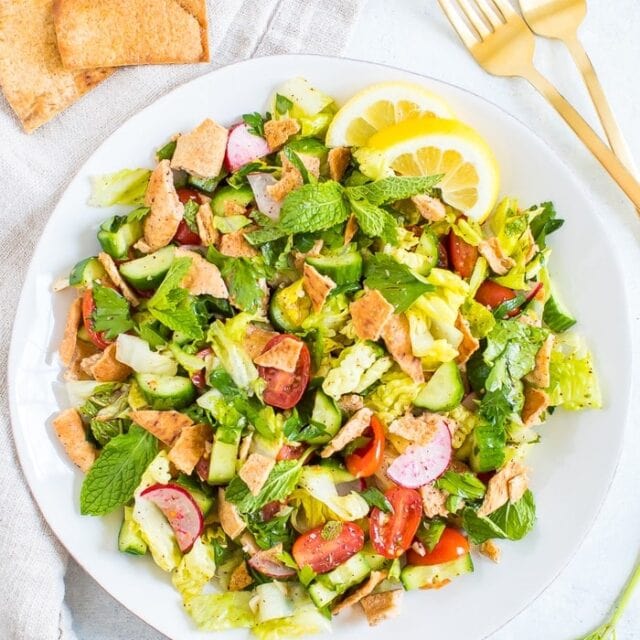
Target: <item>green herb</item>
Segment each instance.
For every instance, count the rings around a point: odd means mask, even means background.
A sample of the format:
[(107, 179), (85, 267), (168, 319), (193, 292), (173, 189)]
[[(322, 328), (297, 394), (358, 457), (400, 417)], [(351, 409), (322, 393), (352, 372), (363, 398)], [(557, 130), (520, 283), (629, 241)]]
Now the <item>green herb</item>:
[(286, 566), (297, 571), (299, 570), (299, 567), (290, 553), (286, 551), (283, 551), (277, 554), (276, 553), (276, 558), (282, 562)]
[(352, 210), (355, 215), (361, 230), (365, 235), (375, 238), (380, 237), (386, 242), (390, 244), (396, 244), (398, 240), (397, 231), (397, 223), (391, 214), (378, 206), (372, 204), (366, 200), (357, 200), (349, 198)]
[(98, 332), (104, 332), (106, 339), (111, 340), (115, 339), (120, 334), (125, 333), (135, 326), (131, 318), (129, 305), (125, 298), (113, 289), (109, 287), (105, 287), (97, 283), (94, 283), (93, 292), (93, 297), (95, 304), (95, 310), (92, 316), (94, 330)]
[(314, 177), (309, 174), (308, 170), (297, 153), (287, 146), (283, 151), (285, 156), (291, 163), (300, 173), (303, 180), (303, 184), (308, 184), (316, 181)]
[(198, 234), (198, 229), (196, 219), (197, 214), (199, 210), (199, 204), (194, 200), (189, 200), (184, 206), (184, 212), (183, 216), (186, 223), (190, 231), (194, 233)]
[(150, 207), (142, 206), (138, 207), (127, 214), (126, 218), (126, 222), (130, 223), (133, 222), (140, 222), (147, 216), (150, 211)]
[(266, 244), (287, 236), (287, 232), (282, 229), (278, 224), (270, 224), (269, 226), (265, 226), (262, 228), (245, 234), (245, 239), (252, 245), (257, 246)]
[(558, 229), (564, 224), (564, 220), (558, 218), (553, 203), (549, 202), (544, 202), (539, 206), (544, 210), (534, 218), (529, 225), (535, 242), (538, 246), (540, 250), (546, 248), (546, 236), (552, 233)]
[(499, 468), (505, 461), (506, 431), (506, 423), (514, 411), (501, 390), (486, 393), (483, 398), (479, 410), (479, 416), (483, 419), (474, 429), (471, 436), (472, 452), (470, 461), (474, 471), (479, 472), (490, 471)]
[(448, 495), (445, 502), (445, 507), (449, 512), (454, 514), (458, 512), (458, 511), (464, 504), (464, 499), (459, 496), (455, 495)]
[(131, 421), (121, 418), (116, 418), (110, 420), (92, 419), (90, 422), (90, 427), (91, 433), (95, 439), (101, 446), (105, 446), (109, 441), (127, 431)]
[(284, 422), (283, 429), (284, 434), (287, 440), (294, 442), (308, 442), (320, 437), (328, 435), (325, 426), (319, 422), (311, 421), (305, 426), (298, 414), (296, 409), (294, 409), (291, 416)]
[(264, 137), (264, 119), (262, 115), (258, 112), (254, 112), (249, 114), (245, 114), (242, 116), (243, 120), (247, 125), (248, 131), (252, 134), (259, 137)]
[(166, 160), (170, 160), (173, 156), (177, 145), (177, 141), (173, 140), (167, 143), (159, 149), (157, 150), (156, 155), (158, 161)]
[(190, 175), (187, 178), (187, 184), (209, 195), (213, 194), (219, 183), (227, 176), (227, 172), (224, 168), (219, 175), (214, 177), (203, 178)]
[(109, 406), (118, 395), (123, 385), (119, 383), (105, 383), (96, 387), (91, 395), (78, 410), (84, 420), (89, 421), (95, 417), (102, 408)]
[(345, 199), (343, 186), (334, 181), (328, 181), (323, 183), (307, 184), (292, 192), (286, 197), (283, 203), (280, 215), (280, 228), (288, 234), (321, 231), (327, 229), (345, 221), (349, 215), (349, 208)]
[(389, 501), (380, 490), (372, 486), (366, 489), (362, 492), (360, 494), (370, 506), (374, 507), (385, 513), (393, 513), (393, 507)]
[(441, 175), (420, 177), (404, 177), (398, 176), (385, 178), (368, 184), (347, 188), (347, 193), (350, 199), (361, 200), (366, 200), (372, 204), (378, 206), (409, 198), (421, 194), (430, 193), (441, 179)]
[(284, 115), (288, 113), (293, 107), (293, 102), (284, 96), (280, 94), (276, 94), (276, 98), (275, 102), (276, 112), (279, 115)]
[(247, 164), (227, 178), (228, 185), (236, 189), (238, 189), (247, 184), (247, 177), (250, 173), (259, 172), (273, 172), (280, 169), (277, 167), (270, 167), (265, 162), (259, 161), (255, 161)]
[(520, 308), (527, 300), (527, 294), (523, 293), (518, 293), (515, 297), (500, 304), (493, 312), (494, 317), (497, 319), (504, 319), (512, 313)]
[(337, 538), (340, 534), (342, 530), (343, 526), (341, 522), (330, 520), (325, 523), (321, 531), (321, 538), (326, 541), (331, 541)]
[(82, 485), (80, 500), (80, 510), (83, 515), (105, 515), (117, 507), (129, 501), (139, 483), (143, 473), (158, 452), (158, 441), (148, 432), (136, 425), (132, 425), (128, 433), (116, 437), (109, 441), (90, 469)]
[(474, 474), (467, 472), (458, 473), (451, 471), (447, 471), (436, 481), (435, 486), (439, 489), (446, 491), (450, 494), (469, 500), (477, 500), (482, 498), (486, 492), (486, 488), (483, 482), (478, 479)]
[(253, 517), (249, 517), (247, 524), (248, 529), (255, 539), (259, 547), (266, 550), (271, 548), (281, 543), (286, 547), (291, 546), (293, 531), (289, 525), (289, 519), (293, 510), (292, 508), (287, 507), (278, 515), (265, 522), (260, 521)]
[(420, 542), (424, 545), (429, 553), (433, 550), (439, 541), (446, 527), (446, 523), (442, 520), (438, 519), (433, 519), (427, 522), (423, 520), (416, 534), (416, 536)]
[(396, 313), (401, 313), (407, 310), (416, 299), (426, 292), (435, 290), (432, 285), (423, 281), (411, 271), (409, 267), (398, 262), (393, 258), (385, 254), (376, 254), (366, 261), (365, 270), (365, 284), (370, 288), (379, 290), (388, 302), (394, 305)]
[(259, 311), (262, 307), (265, 292), (261, 286), (261, 281), (265, 276), (263, 267), (254, 260), (224, 256), (212, 246), (208, 250), (207, 257), (209, 261), (218, 266), (228, 288), (231, 301), (241, 310), (253, 313)]
[(311, 567), (310, 565), (304, 565), (298, 572), (298, 579), (302, 585), (306, 587), (316, 578), (317, 574)]

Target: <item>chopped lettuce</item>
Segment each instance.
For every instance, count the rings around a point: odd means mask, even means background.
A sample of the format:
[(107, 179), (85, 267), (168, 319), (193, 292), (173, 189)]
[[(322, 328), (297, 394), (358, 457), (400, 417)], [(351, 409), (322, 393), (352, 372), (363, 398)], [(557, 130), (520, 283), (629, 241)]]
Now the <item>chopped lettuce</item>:
[(151, 171), (144, 169), (124, 169), (114, 173), (92, 177), (92, 192), (89, 202), (89, 206), (104, 207), (116, 205), (138, 205), (143, 203)]
[(286, 640), (290, 638), (296, 638), (330, 631), (330, 621), (309, 601), (304, 603), (295, 603), (295, 610), (291, 616), (272, 620), (255, 625), (252, 629), (252, 633), (260, 640)]
[(196, 540), (191, 550), (184, 555), (172, 577), (173, 584), (180, 593), (185, 601), (191, 597), (201, 594), (205, 586), (215, 575), (216, 567), (214, 549), (207, 541), (207, 533)]
[(468, 299), (464, 304), (461, 311), (468, 323), (472, 334), (475, 338), (480, 339), (485, 338), (492, 330), (496, 323), (495, 317), (488, 308), (472, 299)]
[(116, 341), (116, 357), (120, 362), (129, 366), (137, 373), (144, 373), (162, 376), (174, 376), (177, 372), (177, 363), (170, 355), (162, 354), (151, 350), (151, 349), (146, 341), (133, 335), (121, 334)]
[(263, 623), (272, 620), (289, 617), (293, 614), (293, 603), (289, 595), (287, 586), (284, 582), (273, 581), (256, 586), (250, 605), (256, 616), (256, 622)]
[(413, 401), (420, 390), (421, 385), (415, 382), (405, 373), (394, 368), (383, 375), (380, 381), (380, 385), (367, 397), (366, 404), (387, 424), (403, 414), (412, 407)]
[(65, 388), (69, 402), (71, 407), (77, 407), (85, 403), (103, 383), (91, 380), (73, 380), (65, 383)]
[(254, 623), (255, 618), (249, 603), (253, 596), (251, 592), (240, 591), (215, 594), (203, 594), (190, 597), (185, 601), (185, 608), (199, 628), (204, 631), (220, 631), (230, 629), (251, 627)]
[(302, 533), (321, 525), (330, 520), (337, 520), (338, 518), (324, 502), (322, 502), (303, 489), (297, 489), (288, 497), (288, 503), (294, 507), (294, 511), (291, 515), (291, 522), (296, 531)]

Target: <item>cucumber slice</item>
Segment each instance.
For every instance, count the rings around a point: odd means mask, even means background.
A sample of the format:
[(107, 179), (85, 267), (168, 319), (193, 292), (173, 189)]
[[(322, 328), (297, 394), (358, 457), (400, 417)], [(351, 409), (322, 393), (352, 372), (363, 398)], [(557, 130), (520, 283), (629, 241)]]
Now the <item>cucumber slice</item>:
[(414, 589), (427, 588), (445, 580), (449, 580), (460, 575), (473, 572), (474, 568), (470, 552), (452, 561), (429, 566), (407, 566), (402, 570), (401, 580), (406, 590), (410, 590)]
[(457, 406), (462, 400), (464, 393), (464, 388), (461, 376), (459, 370), (455, 361), (451, 361), (441, 365), (435, 372), (429, 381), (421, 389), (414, 401), (414, 405), (432, 411), (439, 412), (451, 410)]
[(151, 374), (136, 374), (136, 381), (143, 395), (148, 403), (153, 409), (160, 410), (164, 410), (173, 409), (178, 410), (186, 407), (194, 401), (196, 395), (196, 391), (194, 386), (189, 378), (178, 376), (158, 376)]
[(315, 268), (321, 274), (329, 277), (338, 285), (348, 284), (358, 282), (362, 276), (363, 264), (362, 256), (357, 252), (353, 251), (349, 251), (339, 255), (321, 256), (310, 256), (306, 258), (306, 262)]
[(304, 290), (302, 278), (287, 287), (278, 290), (272, 295), (269, 307), (269, 316), (272, 323), (276, 328), (282, 331), (289, 332), (299, 329), (302, 323), (309, 314), (311, 310), (311, 306), (310, 301)]
[(210, 464), (208, 478), (208, 483), (214, 485), (227, 484), (236, 474), (236, 466), (240, 439), (238, 433), (238, 441), (234, 443), (222, 442), (216, 433), (211, 451)]
[(319, 582), (313, 582), (308, 588), (309, 595), (316, 606), (320, 609), (324, 608), (339, 596), (340, 594)]
[(144, 257), (127, 262), (121, 265), (119, 269), (122, 276), (133, 286), (141, 291), (152, 290), (158, 287), (166, 275), (174, 259), (175, 248), (172, 245), (161, 249)]
[(348, 589), (358, 584), (367, 578), (371, 570), (363, 552), (358, 552), (337, 568), (326, 574), (319, 576), (317, 580), (309, 586), (308, 590), (311, 598), (318, 608), (322, 608), (334, 600)]
[(118, 537), (118, 548), (120, 552), (136, 555), (145, 555), (148, 547), (146, 543), (137, 530), (138, 526), (132, 519), (133, 508), (130, 506), (124, 506), (124, 516)]
[(324, 444), (330, 441), (336, 434), (339, 430), (342, 424), (342, 415), (340, 410), (334, 400), (328, 396), (319, 388), (315, 395), (311, 419), (312, 421), (323, 425), (326, 433), (306, 441), (310, 444)]
[(225, 211), (227, 203), (241, 206), (245, 208), (254, 201), (254, 195), (250, 186), (245, 185), (237, 189), (230, 186), (225, 186), (216, 191), (211, 201), (211, 208), (215, 216), (224, 216), (229, 214)]
[(254, 592), (255, 598), (252, 602), (256, 609), (256, 620), (258, 624), (266, 622), (270, 620), (286, 618), (294, 614), (294, 606), (292, 600), (287, 591), (286, 585), (281, 582), (274, 581), (261, 584), (256, 587)]
[(104, 222), (98, 231), (97, 238), (103, 250), (116, 260), (123, 260), (127, 258), (131, 247), (143, 236), (142, 222), (138, 220), (128, 220), (126, 216), (113, 216)]
[(428, 269), (427, 273), (437, 266), (439, 258), (439, 243), (438, 239), (434, 233), (428, 229), (424, 229), (417, 246), (415, 250), (416, 254), (423, 256), (427, 259)]
[(218, 185), (227, 174), (227, 173), (224, 169), (218, 176), (211, 178), (202, 178), (191, 175), (187, 176), (186, 183), (188, 186), (193, 187), (209, 195), (213, 193)]
[(90, 287), (94, 281), (103, 279), (106, 275), (104, 268), (100, 262), (96, 257), (90, 257), (81, 261), (74, 266), (69, 277), (69, 285), (79, 287)]
[(551, 330), (557, 333), (561, 333), (566, 331), (575, 325), (577, 321), (566, 309), (559, 301), (556, 296), (552, 294), (545, 304), (543, 314), (543, 321)]

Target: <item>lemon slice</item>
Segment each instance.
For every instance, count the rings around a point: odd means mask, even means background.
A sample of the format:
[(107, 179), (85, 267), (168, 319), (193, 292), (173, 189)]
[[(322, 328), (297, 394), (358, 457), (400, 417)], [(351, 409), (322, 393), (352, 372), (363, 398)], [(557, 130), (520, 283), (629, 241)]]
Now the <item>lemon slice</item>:
[(499, 189), (499, 167), (490, 146), (473, 128), (456, 120), (419, 116), (382, 130), (373, 136), (365, 148), (355, 154), (361, 162), (361, 170), (374, 178), (395, 173), (401, 175), (416, 176), (444, 174), (439, 186), (444, 201), (462, 212), (469, 218), (479, 222), (483, 222), (495, 206)]
[(422, 114), (450, 118), (454, 117), (453, 112), (444, 100), (420, 85), (406, 82), (385, 82), (372, 85), (355, 94), (336, 114), (327, 132), (326, 143), (329, 147), (348, 146), (363, 147), (376, 132), (402, 121)]

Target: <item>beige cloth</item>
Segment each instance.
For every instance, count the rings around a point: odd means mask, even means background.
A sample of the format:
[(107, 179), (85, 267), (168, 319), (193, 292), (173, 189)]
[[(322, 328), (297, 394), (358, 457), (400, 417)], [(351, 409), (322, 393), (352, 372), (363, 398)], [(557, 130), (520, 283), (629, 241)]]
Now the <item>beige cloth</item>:
[[(172, 88), (217, 66), (255, 56), (279, 53), (341, 53), (365, 0), (209, 0), (210, 40), (213, 64), (200, 65), (139, 67), (120, 70), (60, 116), (30, 136), (24, 134), (4, 98), (0, 98), (0, 171), (3, 201), (0, 210), (0, 346), (0, 368), (5, 373), (12, 320), (24, 274), (40, 232), (66, 185), (93, 150), (126, 119)], [(3, 640), (73, 640), (79, 636), (86, 640), (135, 638), (139, 640), (156, 639), (163, 637), (116, 603), (73, 562), (52, 535), (32, 499), (18, 465), (10, 430), (5, 378), (0, 390), (2, 428), (0, 432), (0, 495), (3, 506), (0, 513), (0, 634)], [(78, 619), (71, 629), (63, 579), (68, 566), (69, 606)]]

